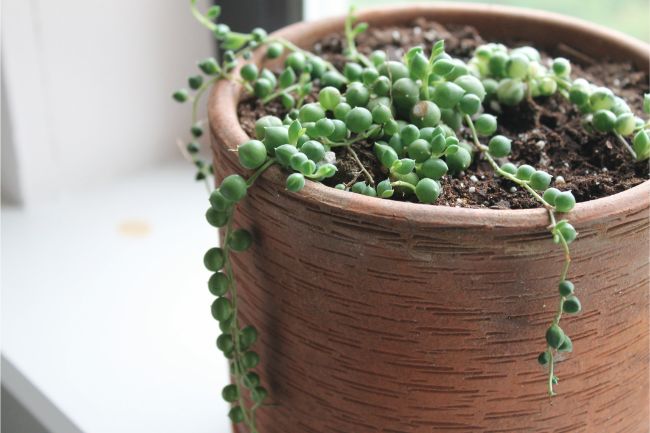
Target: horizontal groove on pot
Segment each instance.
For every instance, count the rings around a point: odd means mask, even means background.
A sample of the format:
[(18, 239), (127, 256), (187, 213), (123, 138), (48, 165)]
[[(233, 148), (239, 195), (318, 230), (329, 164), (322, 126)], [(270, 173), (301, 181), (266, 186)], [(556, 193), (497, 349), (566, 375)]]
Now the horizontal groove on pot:
[[(559, 395), (550, 400), (545, 393), (545, 370), (536, 363), (537, 354), (544, 348), (543, 334), (556, 309), (556, 288), (563, 257), (546, 232), (547, 216), (543, 210), (490, 210), (450, 208), (374, 199), (310, 183), (301, 194), (287, 193), (280, 169), (272, 169), (260, 178), (236, 211), (235, 226), (250, 228), (256, 241), (249, 251), (233, 255), (243, 323), (253, 323), (261, 333), (256, 348), (263, 361), (258, 369), (270, 392), (271, 406), (259, 410), (259, 433), (294, 433), (567, 432), (646, 433), (649, 414), (649, 214), (650, 182), (606, 198), (578, 204), (569, 217), (581, 234), (572, 247), (573, 264), (570, 272), (585, 310), (581, 314), (563, 319), (563, 327), (573, 340), (575, 352), (558, 361)], [(583, 24), (553, 15), (491, 6), (463, 6), (455, 4), (382, 9), (359, 13), (371, 23), (406, 21), (421, 15), (446, 23), (453, 19), (475, 25), (482, 31), (516, 32), (536, 42), (579, 37), (580, 47), (592, 55), (614, 48), (648, 68), (648, 46), (597, 27)], [(210, 118), (217, 177), (240, 171), (233, 149), (247, 138), (237, 123), (236, 108), (240, 87), (222, 81), (211, 93)], [(323, 35), (342, 28), (341, 18), (287, 27), (280, 34), (308, 46)]]

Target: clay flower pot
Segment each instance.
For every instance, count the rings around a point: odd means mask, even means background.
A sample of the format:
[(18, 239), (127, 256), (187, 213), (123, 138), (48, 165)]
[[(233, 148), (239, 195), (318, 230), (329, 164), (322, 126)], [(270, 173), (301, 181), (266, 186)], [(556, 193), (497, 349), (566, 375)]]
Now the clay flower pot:
[[(253, 249), (233, 256), (243, 320), (259, 328), (260, 374), (270, 389), (271, 405), (257, 412), (260, 433), (491, 432), (647, 432), (649, 412), (649, 302), (648, 279), (650, 182), (609, 197), (578, 204), (569, 217), (581, 235), (572, 246), (573, 264), (569, 275), (579, 289), (584, 311), (561, 322), (574, 341), (574, 353), (557, 363), (559, 395), (550, 400), (546, 393), (546, 371), (535, 360), (545, 345), (543, 335), (557, 307), (556, 285), (563, 257), (546, 232), (547, 216), (544, 210), (498, 210), (455, 208), (383, 200), (340, 191), (310, 182), (300, 194), (286, 192), (279, 168), (273, 168), (263, 175), (236, 212), (235, 225), (250, 228), (257, 239)], [(633, 61), (639, 68), (648, 69), (650, 48), (643, 43), (593, 25), (547, 13), (490, 6), (454, 5), (425, 5), (368, 10), (358, 15), (373, 26), (410, 22), (418, 17), (475, 26), (485, 38), (521, 38), (548, 50), (561, 41), (595, 58)], [(234, 149), (248, 138), (238, 124), (236, 105), (242, 89), (231, 82), (220, 82), (212, 92), (209, 113), (218, 177), (241, 171)], [(277, 33), (306, 48), (327, 34), (343, 29), (343, 18), (291, 25)]]

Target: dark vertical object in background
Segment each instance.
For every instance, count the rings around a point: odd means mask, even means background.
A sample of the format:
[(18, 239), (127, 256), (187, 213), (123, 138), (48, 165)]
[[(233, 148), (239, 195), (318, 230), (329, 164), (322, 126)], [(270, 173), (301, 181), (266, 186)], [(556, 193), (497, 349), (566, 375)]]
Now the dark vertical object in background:
[(217, 2), (222, 8), (222, 12), (219, 21), (228, 24), (232, 30), (244, 32), (249, 32), (256, 27), (261, 27), (270, 32), (289, 24), (301, 21), (303, 17), (303, 0), (217, 0)]
[(17, 162), (15, 144), (11, 129), (11, 122), (9, 106), (7, 99), (7, 93), (5, 89), (5, 82), (3, 78), (0, 83), (0, 125), (3, 125), (0, 129), (1, 144), (0, 151), (1, 158), (0, 175), (0, 179), (1, 191), (0, 195), (2, 204), (9, 204), (20, 205), (22, 202), (21, 185)]

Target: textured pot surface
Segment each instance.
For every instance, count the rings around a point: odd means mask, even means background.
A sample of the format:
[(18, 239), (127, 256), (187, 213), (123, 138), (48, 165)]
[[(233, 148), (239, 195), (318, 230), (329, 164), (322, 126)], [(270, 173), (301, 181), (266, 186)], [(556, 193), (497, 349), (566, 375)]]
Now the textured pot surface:
[[(546, 371), (535, 360), (545, 345), (543, 335), (557, 308), (557, 285), (563, 257), (546, 230), (547, 218), (543, 209), (509, 211), (453, 208), (387, 201), (343, 192), (310, 182), (299, 195), (284, 191), (284, 177), (275, 167), (262, 176), (236, 211), (235, 225), (250, 228), (257, 242), (248, 252), (235, 254), (233, 263), (238, 281), (242, 319), (260, 329), (257, 348), (262, 360), (259, 372), (270, 391), (272, 405), (258, 411), (260, 433), (489, 432), (648, 432), (649, 402), (649, 182), (617, 195), (579, 204), (568, 217), (581, 234), (572, 247), (573, 264), (570, 273), (583, 305), (583, 313), (563, 318), (562, 325), (574, 342), (574, 352), (557, 362), (559, 395), (550, 400), (546, 394)], [(561, 41), (591, 56), (631, 60), (642, 68), (648, 68), (648, 46), (612, 32), (554, 15), (488, 6), (455, 4), (373, 10), (358, 14), (372, 25), (406, 23), (421, 15), (445, 23), (474, 24), (485, 38), (519, 37), (549, 49)], [(235, 108), (240, 87), (223, 81), (212, 94), (209, 111), (218, 177), (240, 171), (233, 149), (247, 138), (237, 123)], [(342, 28), (342, 18), (284, 28), (281, 35), (307, 47), (326, 34)]]

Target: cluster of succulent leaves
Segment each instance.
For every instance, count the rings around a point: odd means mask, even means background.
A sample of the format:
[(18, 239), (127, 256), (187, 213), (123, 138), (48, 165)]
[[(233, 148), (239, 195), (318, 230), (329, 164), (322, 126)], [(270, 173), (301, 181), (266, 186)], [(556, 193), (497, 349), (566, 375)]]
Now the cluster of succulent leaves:
[[(468, 64), (482, 80), (486, 91), (502, 105), (518, 105), (527, 97), (549, 96), (558, 92), (576, 105), (584, 116), (584, 123), (589, 131), (614, 134), (638, 161), (650, 158), (650, 145), (646, 121), (634, 115), (628, 104), (621, 98), (615, 95), (609, 88), (595, 85), (583, 78), (571, 79), (571, 63), (566, 58), (556, 58), (546, 67), (538, 51), (528, 46), (516, 48), (510, 50), (502, 44), (490, 43), (477, 48)], [(650, 113), (650, 97), (645, 95), (643, 112)], [(625, 137), (633, 137), (631, 147)]]
[[(251, 348), (258, 335), (252, 326), (241, 327), (237, 315), (237, 293), (229, 255), (249, 248), (253, 241), (250, 231), (232, 228), (233, 211), (262, 172), (272, 165), (280, 165), (286, 173), (286, 190), (299, 192), (308, 180), (321, 181), (337, 173), (335, 149), (346, 151), (358, 165), (358, 176), (346, 184), (338, 184), (335, 188), (377, 198), (399, 198), (431, 204), (436, 202), (442, 191), (441, 182), (468, 169), (474, 160), (482, 158), (493, 167), (495, 174), (524, 189), (548, 211), (552, 240), (562, 248), (565, 261), (559, 281), (559, 308), (546, 333), (547, 348), (537, 357), (540, 364), (549, 366), (548, 393), (554, 395), (554, 359), (558, 352), (571, 352), (573, 343), (558, 324), (563, 313), (576, 314), (582, 307), (567, 276), (571, 259), (568, 246), (578, 235), (568, 220), (555, 218), (557, 213), (569, 213), (576, 203), (572, 193), (552, 187), (552, 175), (526, 164), (517, 166), (507, 160), (512, 150), (512, 140), (497, 133), (497, 118), (483, 109), (489, 105), (498, 112), (501, 105), (516, 105), (527, 99), (560, 93), (578, 106), (585, 117), (585, 126), (596, 131), (613, 133), (638, 161), (650, 157), (649, 125), (633, 114), (627, 104), (606, 88), (597, 87), (581, 79), (571, 80), (571, 63), (562, 57), (547, 63), (533, 47), (508, 48), (500, 44), (481, 45), (468, 62), (447, 55), (442, 40), (436, 42), (428, 54), (422, 46), (409, 49), (401, 60), (389, 60), (385, 51), (375, 51), (367, 56), (357, 51), (354, 38), (368, 27), (365, 23), (356, 24), (351, 12), (345, 22), (347, 62), (341, 71), (323, 59), (258, 28), (248, 34), (233, 32), (225, 25), (214, 23), (220, 12), (218, 5), (201, 14), (192, 0), (192, 12), (202, 24), (212, 31), (225, 51), (220, 64), (212, 57), (198, 63), (201, 74), (188, 77), (189, 90), (183, 88), (173, 94), (174, 100), (193, 103), (191, 133), (196, 140), (204, 133), (197, 115), (197, 105), (203, 93), (217, 80), (225, 79), (239, 82), (250, 95), (266, 104), (277, 99), (287, 111), (285, 117), (264, 116), (255, 123), (255, 137), (237, 146), (240, 166), (253, 172), (246, 178), (239, 174), (228, 175), (211, 193), (206, 219), (212, 226), (224, 229), (222, 247), (211, 248), (204, 257), (205, 267), (214, 273), (207, 284), (215, 299), (211, 311), (222, 332), (217, 341), (218, 348), (231, 360), (232, 384), (223, 389), (223, 399), (232, 403), (231, 420), (245, 423), (251, 432), (256, 432), (255, 412), (267, 395), (255, 370), (260, 358)], [(386, 178), (375, 179), (356, 154), (354, 143), (371, 143)], [(200, 158), (200, 146), (195, 139), (185, 147), (197, 169), (197, 179), (209, 179), (212, 167)], [(256, 49), (263, 49), (266, 59), (284, 58), (284, 68), (276, 73), (246, 61)], [(646, 94), (643, 111), (650, 112), (650, 97)], [(471, 141), (462, 139), (464, 130), (470, 133)]]

